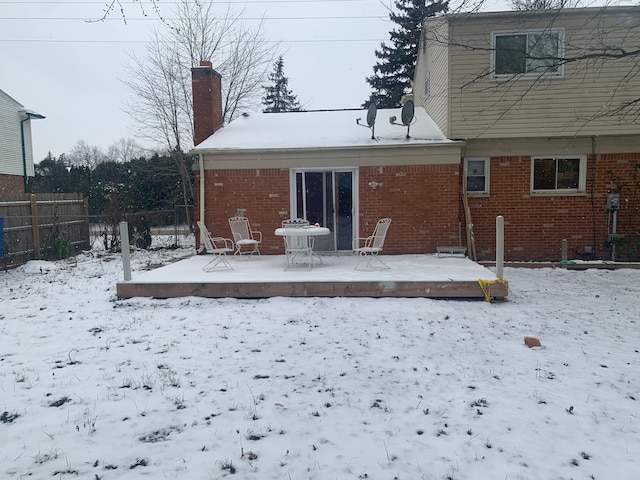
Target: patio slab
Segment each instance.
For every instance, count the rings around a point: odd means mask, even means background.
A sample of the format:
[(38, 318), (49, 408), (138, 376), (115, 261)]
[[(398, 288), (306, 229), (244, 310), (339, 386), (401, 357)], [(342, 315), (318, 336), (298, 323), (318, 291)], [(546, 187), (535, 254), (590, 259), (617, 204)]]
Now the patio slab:
[(143, 297), (167, 298), (193, 296), (216, 298), (265, 298), (278, 296), (293, 297), (415, 297), (442, 298), (505, 298), (508, 294), (508, 282), (498, 279), (492, 271), (464, 257), (439, 257), (435, 255), (391, 255), (381, 257), (390, 268), (386, 270), (366, 271), (354, 270), (359, 258), (355, 256), (322, 256), (323, 263), (312, 269), (302, 266), (289, 270), (284, 270), (285, 259), (283, 255), (269, 255), (246, 257), (227, 256), (233, 269), (205, 272), (201, 269), (212, 259), (211, 255), (196, 255), (150, 271), (135, 274), (131, 280), (117, 283), (117, 294), (120, 298)]

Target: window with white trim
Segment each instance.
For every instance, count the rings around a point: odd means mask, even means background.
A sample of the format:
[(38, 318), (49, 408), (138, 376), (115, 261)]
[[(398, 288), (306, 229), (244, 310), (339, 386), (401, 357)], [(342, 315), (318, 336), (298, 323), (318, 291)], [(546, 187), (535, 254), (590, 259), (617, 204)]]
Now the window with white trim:
[(489, 166), (490, 162), (488, 157), (465, 157), (464, 162), (464, 170), (466, 182), (466, 191), (470, 194), (489, 194)]
[(585, 191), (586, 183), (586, 156), (582, 155), (574, 156), (546, 156), (532, 157), (531, 164), (531, 191), (534, 193), (576, 193)]
[(562, 50), (563, 28), (554, 30), (532, 31), (503, 33), (493, 32), (493, 53), (492, 58), (493, 62), (492, 69), (495, 77), (534, 74), (538, 76), (542, 74), (556, 76), (561, 76), (563, 72), (561, 60)]

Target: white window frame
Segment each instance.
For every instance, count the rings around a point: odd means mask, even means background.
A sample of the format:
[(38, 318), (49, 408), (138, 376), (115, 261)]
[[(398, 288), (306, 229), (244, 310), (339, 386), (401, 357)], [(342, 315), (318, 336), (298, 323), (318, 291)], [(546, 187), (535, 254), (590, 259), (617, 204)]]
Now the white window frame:
[[(468, 195), (488, 195), (490, 191), (489, 182), (490, 178), (489, 174), (490, 170), (490, 157), (464, 157), (464, 174), (465, 190)], [(471, 191), (467, 190), (468, 162), (470, 161), (484, 161), (484, 166), (485, 188), (483, 191)]]
[[(532, 195), (542, 196), (573, 195), (581, 195), (585, 193), (586, 189), (586, 175), (587, 159), (586, 155), (570, 155), (564, 154), (562, 155), (539, 155), (531, 157), (530, 180), (530, 190)], [(534, 170), (535, 160), (540, 160), (543, 159), (579, 159), (579, 169), (578, 188), (558, 189), (544, 189), (534, 190)], [(557, 181), (557, 172), (556, 174), (556, 183)]]
[(494, 80), (502, 80), (518, 78), (525, 79), (540, 78), (541, 76), (548, 77), (559, 78), (564, 76), (564, 63), (559, 63), (557, 71), (533, 72), (527, 72), (514, 74), (510, 73), (506, 74), (496, 74), (496, 38), (500, 36), (528, 35), (533, 34), (558, 34), (558, 48), (557, 57), (562, 58), (564, 54), (564, 48), (565, 28), (554, 28), (552, 29), (540, 29), (514, 30), (496, 31), (492, 32), (492, 47), (490, 71)]

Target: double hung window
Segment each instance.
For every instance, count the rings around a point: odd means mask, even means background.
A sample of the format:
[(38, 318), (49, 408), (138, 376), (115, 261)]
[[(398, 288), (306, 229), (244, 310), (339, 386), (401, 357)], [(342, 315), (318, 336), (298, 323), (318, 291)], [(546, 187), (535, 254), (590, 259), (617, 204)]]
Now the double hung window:
[(493, 65), (493, 72), (495, 77), (534, 74), (539, 75), (541, 74), (559, 76), (563, 74), (561, 59), (563, 30), (534, 31), (511, 33), (493, 33), (494, 46)]
[(470, 194), (489, 194), (489, 158), (485, 157), (466, 157), (464, 160), (464, 168), (466, 180), (466, 191)]

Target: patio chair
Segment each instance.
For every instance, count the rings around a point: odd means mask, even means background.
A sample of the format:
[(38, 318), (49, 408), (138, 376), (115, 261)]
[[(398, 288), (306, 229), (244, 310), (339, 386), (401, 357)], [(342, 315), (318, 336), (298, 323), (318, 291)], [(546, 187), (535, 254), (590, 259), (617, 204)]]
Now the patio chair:
[(262, 241), (262, 233), (258, 231), (252, 231), (248, 218), (244, 217), (232, 217), (228, 219), (229, 223), (235, 245), (235, 250), (234, 255), (252, 255), (256, 252), (260, 256), (259, 245)]
[(282, 227), (284, 231), (283, 237), (285, 246), (285, 270), (289, 270), (296, 262), (296, 257), (302, 258), (307, 265), (309, 269), (314, 267), (316, 257), (313, 252), (314, 241), (314, 237), (310, 236), (308, 229), (309, 225), (309, 221), (302, 219), (289, 219), (282, 222)]
[(214, 255), (213, 259), (203, 267), (203, 271), (208, 272), (216, 270), (234, 270), (225, 257), (228, 252), (229, 253), (234, 252), (233, 243), (230, 239), (219, 237), (212, 237), (205, 225), (203, 221), (196, 221), (201, 235), (205, 253)]
[(365, 238), (355, 238), (353, 241), (353, 252), (358, 254), (361, 258), (354, 268), (356, 270), (373, 270), (390, 269), (377, 255), (382, 252), (387, 232), (391, 222), (391, 218), (383, 218), (378, 221), (372, 235)]

